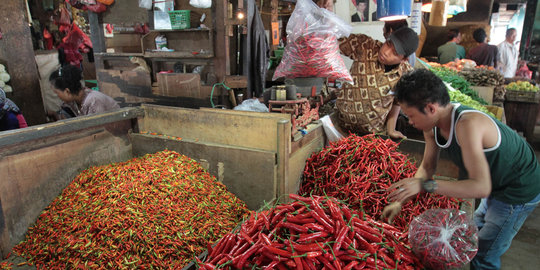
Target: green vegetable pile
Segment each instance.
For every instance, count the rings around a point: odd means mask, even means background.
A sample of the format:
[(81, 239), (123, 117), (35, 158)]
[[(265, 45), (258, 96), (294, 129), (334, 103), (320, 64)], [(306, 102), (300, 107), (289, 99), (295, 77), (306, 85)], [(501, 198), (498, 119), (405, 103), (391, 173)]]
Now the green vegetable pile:
[(460, 103), (461, 104), (475, 109), (479, 111), (481, 111), (495, 118), (496, 118), (494, 114), (490, 112), (487, 108), (467, 95), (464, 94), (459, 91), (448, 91), (451, 101)]
[(471, 84), (464, 78), (457, 73), (457, 72), (445, 67), (433, 67), (429, 69), (436, 74), (440, 78), (445, 82), (450, 83), (452, 87), (464, 94), (468, 96), (473, 100), (477, 102), (481, 105), (487, 105), (488, 103), (478, 95), (479, 94), (470, 88)]

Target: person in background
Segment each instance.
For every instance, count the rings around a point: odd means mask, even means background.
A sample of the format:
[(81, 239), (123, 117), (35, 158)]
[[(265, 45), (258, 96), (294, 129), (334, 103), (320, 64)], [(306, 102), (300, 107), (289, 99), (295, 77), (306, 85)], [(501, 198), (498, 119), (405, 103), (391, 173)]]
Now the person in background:
[(351, 22), (364, 22), (369, 21), (368, 12), (369, 11), (368, 6), (368, 0), (354, 0), (352, 1), (356, 1), (356, 11), (351, 17)]
[(437, 51), (438, 53), (438, 59), (440, 64), (446, 64), (446, 63), (465, 58), (466, 53), (464, 47), (459, 44), (461, 40), (461, 34), (458, 29), (450, 29), (447, 34), (447, 42), (444, 44), (438, 47)]
[[(390, 35), (392, 32), (404, 27), (408, 27), (408, 22), (404, 19), (400, 20), (388, 21), (385, 21), (383, 28), (383, 35), (385, 39), (388, 39)], [(414, 52), (408, 57), (408, 61), (411, 66), (414, 67), (416, 62), (416, 53)]]
[(28, 127), (24, 117), (21, 112), (17, 105), (7, 97), (3, 89), (0, 87), (0, 131), (4, 131), (22, 128)]
[(493, 45), (489, 45), (486, 41), (487, 39), (487, 35), (484, 29), (478, 27), (473, 33), (473, 37), (478, 44), (477, 46), (469, 50), (468, 54), (467, 54), (466, 58), (474, 61), (478, 65), (490, 66), (496, 68), (498, 60), (498, 51), (497, 47)]
[(52, 86), (53, 90), (64, 103), (62, 107), (64, 108), (63, 111), (49, 114), (56, 120), (78, 116), (105, 112), (120, 108), (116, 101), (110, 97), (98, 91), (94, 91), (88, 88), (82, 86), (81, 82), (82, 78), (82, 71), (77, 67), (70, 65), (66, 65), (53, 72), (50, 76), (49, 80)]
[[(389, 187), (388, 201), (394, 203), (384, 208), (383, 217), (388, 214), (387, 209), (396, 204), (402, 204), (420, 192), (432, 193), (459, 198), (482, 198), (480, 204), (474, 214), (474, 220), (478, 228), (478, 251), (471, 263), (471, 269), (500, 269), (500, 258), (510, 246), (512, 240), (523, 224), (528, 215), (536, 208), (540, 201), (540, 166), (533, 150), (529, 144), (513, 130), (496, 119), (484, 113), (457, 103), (450, 103), (448, 91), (442, 80), (430, 71), (425, 69), (419, 69), (402, 77), (396, 85), (395, 90), (396, 99), (414, 127), (424, 132), (425, 148), (422, 161), (414, 177), (405, 179), (395, 183)], [(459, 169), (459, 181), (433, 180), (441, 150), (447, 152), (448, 156)]]
[(498, 58), (499, 60), (498, 67), (502, 75), (506, 78), (511, 78), (515, 76), (517, 69), (518, 59), (519, 55), (519, 51), (515, 43), (517, 35), (517, 30), (514, 28), (509, 28), (506, 32), (506, 39), (501, 43), (497, 46), (498, 50)]
[(327, 9), (328, 10), (332, 12), (333, 12), (334, 2), (334, 0), (313, 0), (313, 2), (315, 2), (318, 7)]
[(417, 48), (419, 40), (415, 31), (406, 26), (392, 32), (384, 43), (362, 34), (352, 34), (348, 37), (339, 40), (340, 52), (353, 60), (350, 72), (355, 85), (346, 84), (338, 92), (336, 102), (337, 116), (339, 120), (335, 123), (340, 128), (350, 132), (361, 134), (386, 132), (391, 138), (405, 138), (403, 134), (396, 130), (396, 123), (400, 110), (399, 106), (395, 104), (392, 89), (403, 74), (413, 69), (408, 62), (408, 58)]

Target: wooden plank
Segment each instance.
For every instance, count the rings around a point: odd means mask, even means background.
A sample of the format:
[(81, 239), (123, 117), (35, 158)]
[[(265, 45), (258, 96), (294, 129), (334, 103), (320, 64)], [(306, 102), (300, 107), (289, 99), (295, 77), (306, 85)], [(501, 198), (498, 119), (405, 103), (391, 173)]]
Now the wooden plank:
[(325, 142), (324, 131), (321, 124), (320, 126), (312, 131), (307, 135), (299, 141), (292, 145), (293, 150), (289, 158), (288, 176), (287, 181), (285, 184), (285, 193), (297, 193), (301, 180), (306, 161), (314, 152), (318, 152), (323, 149)]
[(158, 95), (172, 97), (186, 97), (199, 98), (201, 97), (200, 90), (200, 74), (190, 73), (156, 73), (158, 85), (159, 86), (153, 94)]
[(142, 46), (141, 48), (140, 42), (142, 35), (137, 33), (115, 33), (113, 38), (105, 38), (106, 49), (114, 49), (114, 53), (143, 53)]
[(97, 126), (101, 126), (126, 120), (132, 120), (145, 114), (141, 108), (122, 108), (116, 111), (107, 112), (102, 114), (96, 114), (57, 121), (52, 123), (41, 125), (32, 126), (24, 129), (5, 131), (0, 133), (0, 147), (3, 147), (2, 155), (4, 154), (8, 146), (12, 147), (16, 145), (28, 143), (30, 141), (44, 139), (48, 137), (53, 137), (65, 133), (73, 132)]
[(291, 131), (290, 122), (286, 120), (279, 120), (277, 130), (277, 179), (276, 183), (277, 191), (277, 197), (282, 201), (288, 201), (287, 192), (287, 184), (289, 181), (289, 176), (288, 172), (289, 168), (289, 159), (291, 140)]
[[(162, 134), (184, 138), (197, 139), (202, 142), (221, 144), (270, 151), (277, 151), (278, 147), (276, 136), (278, 136), (278, 121), (273, 117), (266, 118), (249, 114), (232, 113), (225, 110), (199, 110), (150, 105), (146, 104), (142, 106), (145, 111), (145, 116), (140, 122), (141, 130), (154, 132)], [(288, 127), (289, 141), (290, 144), (290, 121), (285, 120)]]
[[(127, 138), (128, 126), (114, 130), (107, 130), (100, 126), (96, 127), (73, 132), (63, 133), (50, 137), (28, 141), (22, 147), (16, 146), (10, 147), (0, 155), (0, 169), (5, 177), (0, 182), (1, 209), (0, 214), (0, 252), (3, 258), (10, 252), (12, 247), (22, 241), (29, 226), (36, 221), (41, 211), (83, 170), (91, 166), (100, 165), (131, 159), (131, 144)], [(16, 137), (17, 133), (10, 136)]]
[(224, 84), (231, 88), (247, 88), (248, 80), (247, 76), (231, 75), (227, 75), (224, 80)]
[[(217, 178), (220, 173), (223, 178), (223, 182), (230, 191), (246, 203), (249, 209), (256, 210), (263, 206), (263, 201), (270, 201), (275, 198), (274, 181), (275, 183), (275, 155), (273, 152), (242, 148), (225, 145), (203, 143), (199, 142), (169, 139), (156, 136), (139, 134), (132, 134), (133, 152), (134, 156), (139, 156), (149, 153), (153, 153), (167, 149), (172, 150), (199, 161), (202, 159), (206, 160), (210, 166), (209, 172)], [(217, 168), (222, 165), (222, 172)]]

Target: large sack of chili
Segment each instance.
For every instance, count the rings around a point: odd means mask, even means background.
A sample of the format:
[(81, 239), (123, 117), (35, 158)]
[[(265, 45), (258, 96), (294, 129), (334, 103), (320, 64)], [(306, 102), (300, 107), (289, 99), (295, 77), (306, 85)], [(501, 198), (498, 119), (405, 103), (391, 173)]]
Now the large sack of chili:
[(409, 232), (409, 242), (414, 252), (426, 267), (430, 269), (459, 269), (463, 267), (473, 259), (477, 252), (478, 248), (478, 244), (477, 227), (473, 220), (463, 211), (455, 209), (429, 209), (417, 217), (411, 222)]
[(352, 78), (340, 55), (338, 39), (349, 35), (352, 28), (348, 23), (346, 23), (335, 14), (323, 8), (319, 8), (310, 0), (298, 0), (294, 10), (288, 22), (286, 30), (287, 34), (287, 44), (285, 47), (282, 59), (273, 76), (273, 80), (283, 77), (287, 78), (308, 77), (321, 77), (353, 83)]
[(389, 269), (422, 269), (421, 264), (407, 245), (403, 243), (407, 236), (393, 226), (373, 220), (360, 212), (352, 210), (334, 198), (317, 196), (306, 197), (290, 194), (291, 203), (280, 204), (269, 209), (253, 214), (243, 223), (239, 229), (226, 235), (208, 252), (208, 256), (202, 261), (197, 259), (200, 269)]
[(249, 211), (244, 203), (227, 191), (225, 186), (217, 181), (194, 160), (172, 151), (163, 151), (155, 154), (150, 154), (124, 162), (90, 168), (80, 173), (68, 187), (42, 212), (34, 226), (30, 227), (25, 240), (13, 248), (14, 253), (25, 258), (39, 269), (179, 269), (205, 250), (208, 244), (214, 242), (233, 229)]
[[(346, 202), (354, 209), (360, 209), (366, 214), (374, 218), (379, 218), (384, 208), (388, 203), (386, 189), (392, 184), (405, 178), (413, 177), (417, 170), (414, 160), (398, 150), (399, 144), (389, 139), (384, 139), (375, 135), (369, 135), (363, 136), (351, 135), (331, 144), (307, 159), (300, 188), (298, 193), (305, 196), (314, 195), (326, 195), (335, 197)], [(435, 194), (419, 193), (415, 198), (403, 204), (401, 211), (392, 224), (400, 230), (406, 231), (412, 219), (426, 209), (435, 207), (440, 208), (459, 208), (460, 200)]]

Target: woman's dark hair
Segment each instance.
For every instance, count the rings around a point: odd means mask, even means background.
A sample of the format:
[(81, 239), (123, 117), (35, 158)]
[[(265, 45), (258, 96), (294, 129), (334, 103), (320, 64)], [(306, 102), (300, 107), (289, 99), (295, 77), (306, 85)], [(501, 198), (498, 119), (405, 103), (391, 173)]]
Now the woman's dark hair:
[(479, 43), (483, 43), (485, 40), (487, 36), (487, 35), (484, 29), (480, 28), (477, 28), (473, 33), (473, 38)]
[(409, 106), (415, 106), (420, 112), (425, 113), (424, 109), (428, 103), (437, 103), (444, 106), (450, 102), (450, 98), (446, 87), (442, 80), (432, 72), (426, 69), (418, 69), (402, 76), (396, 85), (394, 90), (397, 101), (401, 103), (405, 103)]
[(74, 66), (70, 65), (65, 65), (52, 73), (49, 78), (49, 80), (54, 87), (58, 89), (63, 90), (67, 88), (70, 90), (71, 94), (76, 95), (81, 91), (82, 87), (81, 81), (82, 77), (82, 70)]

